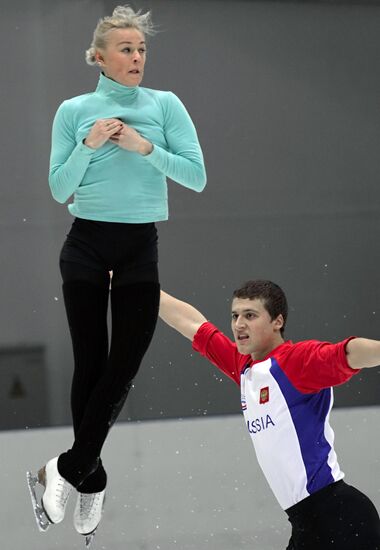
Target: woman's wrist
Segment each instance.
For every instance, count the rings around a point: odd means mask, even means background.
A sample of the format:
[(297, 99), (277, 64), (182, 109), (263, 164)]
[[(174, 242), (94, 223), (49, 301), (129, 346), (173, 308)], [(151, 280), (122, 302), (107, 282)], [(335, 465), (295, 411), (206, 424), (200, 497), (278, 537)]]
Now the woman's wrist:
[(143, 139), (138, 149), (138, 151), (142, 156), (146, 156), (150, 154), (152, 152), (153, 148), (153, 144), (147, 140), (145, 139)]
[(88, 147), (88, 148), (93, 149), (97, 149), (92, 145), (91, 145), (87, 142), (87, 138), (84, 138), (82, 141), (82, 143)]

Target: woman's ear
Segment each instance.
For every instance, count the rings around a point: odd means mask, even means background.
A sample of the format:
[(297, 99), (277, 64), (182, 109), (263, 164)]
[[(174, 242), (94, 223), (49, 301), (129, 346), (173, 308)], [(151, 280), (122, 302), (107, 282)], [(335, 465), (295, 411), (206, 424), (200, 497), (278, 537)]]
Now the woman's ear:
[(95, 58), (96, 62), (99, 66), (103, 66), (104, 64), (104, 59), (102, 55), (98, 50), (95, 54)]

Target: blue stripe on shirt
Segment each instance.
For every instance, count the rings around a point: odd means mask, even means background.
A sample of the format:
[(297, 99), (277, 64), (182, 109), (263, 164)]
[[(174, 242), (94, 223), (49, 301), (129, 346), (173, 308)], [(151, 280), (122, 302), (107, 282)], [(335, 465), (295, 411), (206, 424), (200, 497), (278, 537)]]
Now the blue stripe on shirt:
[(331, 447), (324, 435), (325, 420), (329, 411), (332, 397), (332, 389), (328, 388), (312, 394), (303, 394), (294, 387), (276, 361), (272, 358), (271, 374), (277, 382), (285, 399), (296, 431), (307, 476), (307, 491), (311, 494), (321, 489), (327, 485), (335, 481), (327, 461)]

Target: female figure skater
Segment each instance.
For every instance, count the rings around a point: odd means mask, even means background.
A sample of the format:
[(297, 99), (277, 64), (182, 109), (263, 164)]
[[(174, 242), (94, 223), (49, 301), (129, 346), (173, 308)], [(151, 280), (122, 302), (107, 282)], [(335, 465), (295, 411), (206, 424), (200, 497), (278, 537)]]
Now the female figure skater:
[[(63, 521), (68, 496), (73, 487), (79, 492), (74, 518), (75, 529), (84, 536), (94, 532), (101, 518), (107, 478), (100, 456), (103, 444), (126, 399), (133, 380), (153, 335), (158, 314), (160, 293), (157, 263), (157, 235), (155, 222), (168, 219), (166, 177), (196, 191), (201, 192), (207, 182), (202, 153), (194, 126), (184, 106), (173, 93), (139, 87), (143, 77), (146, 58), (146, 35), (154, 34), (150, 13), (134, 12), (129, 6), (118, 6), (111, 16), (100, 20), (95, 30), (92, 44), (86, 55), (87, 63), (101, 67), (101, 72), (96, 91), (63, 101), (56, 114), (53, 125), (49, 183), (53, 197), (62, 204), (73, 195), (73, 201), (68, 207), (75, 219), (63, 247), (60, 258), (64, 300), (72, 339), (75, 364), (71, 397), (73, 424), (75, 438), (72, 448), (49, 461), (39, 472), (39, 479), (45, 487), (41, 503), (50, 524)], [(108, 350), (107, 311), (109, 292), (112, 312), (112, 337)], [(110, 293), (110, 270), (113, 274)]]

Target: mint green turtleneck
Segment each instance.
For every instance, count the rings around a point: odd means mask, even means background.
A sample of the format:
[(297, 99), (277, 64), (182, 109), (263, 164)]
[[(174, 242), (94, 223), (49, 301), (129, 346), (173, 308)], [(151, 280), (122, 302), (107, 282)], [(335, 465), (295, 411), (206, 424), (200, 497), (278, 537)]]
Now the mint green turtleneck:
[[(166, 177), (184, 186), (199, 192), (206, 186), (206, 176), (202, 153), (193, 123), (183, 104), (172, 92), (161, 91), (140, 87), (127, 87), (101, 75), (95, 92), (78, 96), (63, 102), (58, 109), (53, 123), (49, 183), (53, 197), (59, 202), (64, 203), (73, 195), (73, 202), (68, 205), (69, 211), (75, 216), (86, 219), (112, 222), (141, 223), (160, 221), (168, 219), (167, 188)], [(154, 145), (153, 151), (145, 156), (125, 150), (110, 142), (95, 150), (82, 143), (96, 119), (117, 118), (133, 128)]]

